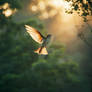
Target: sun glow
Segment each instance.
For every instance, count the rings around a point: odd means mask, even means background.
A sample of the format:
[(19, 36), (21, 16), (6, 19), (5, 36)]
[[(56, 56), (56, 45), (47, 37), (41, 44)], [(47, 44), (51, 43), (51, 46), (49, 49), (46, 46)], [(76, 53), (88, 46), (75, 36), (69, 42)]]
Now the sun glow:
[(4, 11), (3, 14), (7, 17), (11, 16), (13, 12), (12, 11), (11, 9), (8, 9)]
[(7, 3), (6, 3), (1, 7), (4, 9), (5, 9), (9, 8), (9, 4)]
[(33, 5), (31, 8), (33, 12), (37, 11), (37, 6)]
[(41, 0), (38, 4), (38, 8), (41, 10), (45, 10), (46, 6), (45, 8), (45, 3), (42, 1)]
[[(80, 32), (80, 30), (78, 30), (78, 27), (81, 27), (81, 26), (83, 22), (82, 23), (82, 18), (78, 16), (78, 15), (75, 11), (73, 14), (69, 14), (65, 11), (69, 11), (67, 10), (71, 11), (74, 7), (72, 7), (73, 2), (68, 2), (64, 0), (33, 0), (31, 4), (29, 5), (28, 10), (30, 7), (31, 13), (32, 14), (34, 15), (35, 12), (35, 16), (40, 18), (40, 20), (45, 20), (47, 29), (48, 29), (48, 33), (52, 33), (50, 34), (54, 35), (55, 39), (68, 45), (70, 43), (75, 40), (76, 40), (78, 32)], [(86, 0), (84, 0), (84, 3), (86, 3)], [(78, 26), (77, 28), (76, 26), (77, 24)]]
[(70, 9), (71, 7), (72, 2), (68, 2), (63, 0), (49, 0), (48, 3), (49, 4), (57, 8), (62, 8), (63, 7), (65, 9)]
[(3, 4), (1, 7), (0, 5), (0, 9), (3, 9), (3, 12), (2, 13), (6, 16), (4, 17), (8, 17), (12, 15), (16, 12), (16, 9), (11, 9), (9, 4), (7, 3)]
[(41, 19), (47, 19), (53, 17), (59, 13), (63, 12), (61, 11), (65, 12), (66, 10), (70, 10), (73, 8), (71, 6), (72, 2), (68, 2), (63, 0), (36, 0), (39, 2), (35, 4), (36, 3), (32, 3), (30, 6), (30, 8), (32, 12), (39, 13), (40, 14), (39, 17)]

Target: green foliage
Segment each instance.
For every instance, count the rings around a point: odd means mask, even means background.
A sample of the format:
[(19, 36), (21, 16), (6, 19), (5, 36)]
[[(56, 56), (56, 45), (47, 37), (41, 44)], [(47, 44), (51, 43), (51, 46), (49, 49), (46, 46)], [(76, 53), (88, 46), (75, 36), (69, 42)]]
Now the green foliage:
[(22, 7), (21, 2), (21, 0), (0, 0), (0, 5), (2, 5), (6, 3), (9, 3), (11, 8), (14, 8), (12, 9), (16, 8), (20, 9)]
[[(33, 78), (35, 79), (33, 80), (32, 80), (35, 86), (31, 85), (33, 86), (32, 88), (36, 87), (35, 88), (39, 91), (42, 90), (40, 91), (49, 92), (63, 92), (72, 91), (72, 89), (75, 90), (77, 88), (79, 88), (81, 81), (78, 76), (79, 76), (78, 67), (77, 63), (69, 61), (70, 62), (65, 62), (61, 63), (63, 62), (59, 63), (58, 60), (56, 63), (45, 61), (47, 60), (41, 60), (36, 63), (33, 63), (32, 66), (32, 71), (31, 69), (32, 77)], [(75, 85), (74, 86), (74, 87), (71, 86)], [(76, 90), (75, 92), (77, 92)]]
[(43, 24), (39, 22), (39, 23), (37, 22), (38, 20), (33, 19), (29, 21), (27, 21), (24, 23), (17, 24), (15, 23), (11, 20), (12, 16), (8, 18), (6, 18), (2, 13), (0, 16), (2, 16), (4, 17), (1, 17), (0, 26), (0, 92), (7, 92), (5, 91), (14, 92), (19, 92), (17, 91), (21, 92), (19, 90), (19, 86), (21, 85), (21, 81), (19, 84), (20, 79), (24, 78), (23, 77), (22, 74), (29, 70), (31, 67), (32, 63), (38, 60), (38, 57), (33, 51), (36, 49), (37, 45), (31, 38), (27, 32), (26, 31), (24, 27), (24, 24), (31, 24), (31, 26), (37, 27), (39, 24), (39, 29), (44, 30)]
[(70, 11), (66, 11), (69, 13), (73, 12), (72, 13), (75, 11), (81, 16), (84, 16), (85, 17), (89, 15), (92, 15), (92, 0), (64, 0), (69, 2), (70, 1), (74, 2), (72, 3), (73, 9)]
[[(24, 27), (25, 24), (28, 24), (32, 26), (41, 31), (41, 32), (44, 36), (46, 33), (46, 31), (42, 22), (35, 18), (25, 21), (21, 23), (16, 23), (12, 21), (12, 16), (11, 16), (7, 18), (3, 15), (3, 11), (1, 8), (0, 13), (0, 92), (69, 92), (67, 91), (74, 92), (79, 92), (77, 91), (84, 92), (88, 92), (87, 86), (86, 86), (84, 81), (83, 80), (84, 77), (81, 76), (80, 71), (79, 65), (77, 62), (73, 61), (65, 60), (61, 60), (66, 56), (64, 52), (65, 52), (65, 49), (63, 45), (62, 47), (62, 44), (55, 43), (50, 46), (48, 51), (49, 51), (50, 54), (46, 56), (39, 56), (33, 52), (37, 47), (38, 49), (38, 44), (37, 44), (34, 42), (26, 31)], [(21, 0), (1, 0), (0, 3), (0, 5), (2, 5), (6, 2), (8, 2), (10, 4), (11, 8), (19, 8), (21, 4)]]

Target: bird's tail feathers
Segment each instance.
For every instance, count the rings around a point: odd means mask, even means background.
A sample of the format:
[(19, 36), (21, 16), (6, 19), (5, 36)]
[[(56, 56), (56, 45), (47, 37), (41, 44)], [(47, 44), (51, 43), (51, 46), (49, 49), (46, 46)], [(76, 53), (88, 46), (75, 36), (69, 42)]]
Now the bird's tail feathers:
[(41, 55), (47, 55), (48, 53), (46, 47), (41, 47), (36, 50), (34, 52)]

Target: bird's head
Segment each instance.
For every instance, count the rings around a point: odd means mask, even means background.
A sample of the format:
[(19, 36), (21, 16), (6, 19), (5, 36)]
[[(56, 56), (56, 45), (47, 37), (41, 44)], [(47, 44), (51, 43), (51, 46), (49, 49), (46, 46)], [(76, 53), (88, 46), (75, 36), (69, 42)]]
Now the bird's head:
[(47, 38), (51, 38), (51, 34), (49, 34), (48, 33)]
[(49, 33), (46, 38), (47, 42), (49, 42), (51, 38), (51, 35)]

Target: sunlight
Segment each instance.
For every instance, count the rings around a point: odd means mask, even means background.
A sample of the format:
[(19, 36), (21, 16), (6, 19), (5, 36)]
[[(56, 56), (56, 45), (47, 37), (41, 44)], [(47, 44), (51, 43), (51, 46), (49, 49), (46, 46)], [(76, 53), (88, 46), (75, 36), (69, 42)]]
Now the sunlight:
[(31, 9), (32, 9), (33, 12), (37, 11), (37, 8), (34, 4)]
[(57, 11), (55, 10), (51, 10), (49, 13), (50, 18), (51, 17), (56, 15), (57, 13)]
[(47, 19), (49, 16), (47, 12), (45, 11), (38, 17), (41, 19)]
[(11, 9), (8, 3), (4, 3), (4, 4), (0, 6), (0, 9), (3, 9), (3, 12), (2, 13), (6, 16), (4, 17), (8, 17), (15, 13), (17, 10), (15, 9)]
[(66, 10), (72, 9), (74, 7), (71, 7), (72, 3), (73, 2), (69, 2), (65, 1), (64, 4), (63, 4)]
[[(68, 2), (64, 0), (38, 0), (34, 2), (30, 5), (31, 12), (32, 10), (33, 14), (34, 12), (37, 13), (37, 17), (38, 16), (40, 20), (47, 20), (45, 19), (49, 20), (50, 18), (54, 18), (50, 24), (49, 23), (47, 24), (49, 32), (51, 32), (56, 38), (56, 39), (61, 41), (65, 43), (66, 44), (67, 44), (73, 40), (75, 37), (76, 39), (77, 30), (76, 32), (77, 28), (75, 26), (80, 24), (81, 26), (82, 21), (81, 23), (81, 18), (76, 14), (78, 13), (69, 14), (65, 12), (69, 10), (70, 11), (71, 11), (73, 7), (72, 6), (73, 3), (72, 2)], [(85, 3), (86, 0), (84, 0)]]
[(49, 0), (48, 3), (49, 4), (57, 8), (61, 8), (62, 7), (66, 9), (71, 9), (72, 7), (71, 6), (72, 2), (68, 2), (63, 0)]
[(9, 8), (9, 4), (7, 3), (6, 3), (1, 7), (4, 9), (5, 9)]
[(8, 17), (14, 14), (17, 10), (15, 9), (13, 10), (9, 8), (5, 10), (4, 9), (3, 14), (7, 17)]
[(0, 9), (5, 9), (9, 8), (9, 4), (8, 3), (4, 3), (6, 4), (0, 5)]
[(83, 0), (83, 3), (86, 4), (88, 2), (85, 0)]
[(63, 0), (49, 0), (48, 3), (48, 4), (58, 8), (59, 7), (61, 7), (63, 3)]
[[(32, 12), (39, 13), (40, 14), (39, 17), (40, 19), (47, 19), (53, 17), (59, 13), (60, 13), (64, 11), (65, 12), (66, 10), (71, 10), (73, 7), (71, 7), (72, 2), (68, 2), (63, 0), (38, 0), (38, 3), (35, 4), (35, 3), (33, 3), (30, 5), (30, 8)], [(69, 15), (67, 13), (66, 14)], [(39, 12), (40, 12), (40, 13)]]
[(3, 14), (7, 17), (11, 16), (13, 13), (14, 12), (10, 9), (8, 9), (4, 11)]
[(42, 1), (41, 0), (38, 4), (38, 8), (41, 10), (45, 10), (45, 3)]

